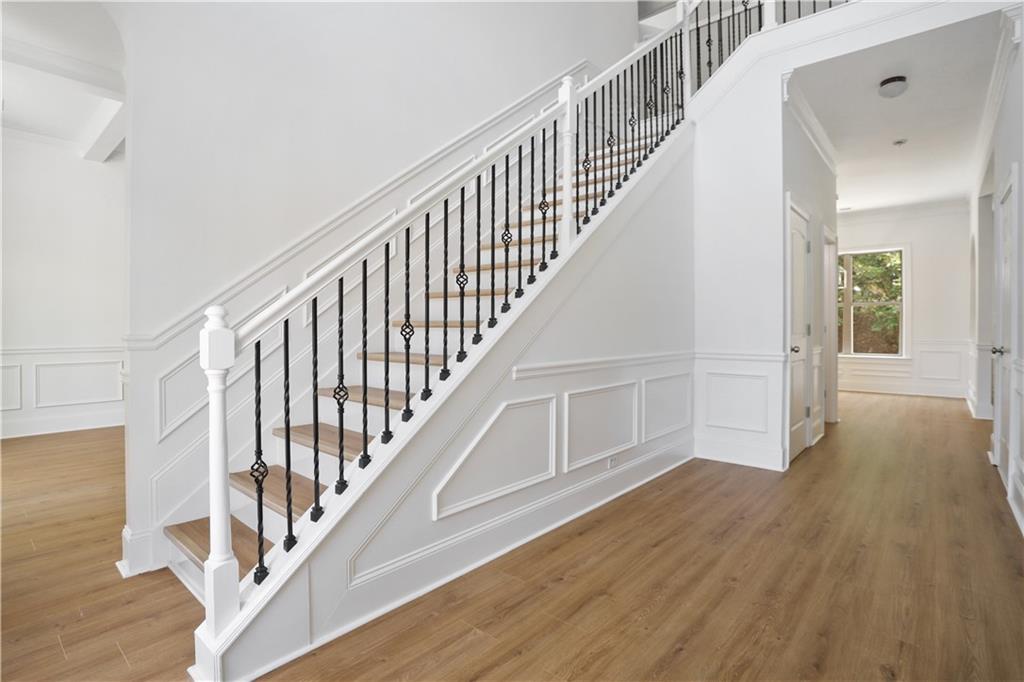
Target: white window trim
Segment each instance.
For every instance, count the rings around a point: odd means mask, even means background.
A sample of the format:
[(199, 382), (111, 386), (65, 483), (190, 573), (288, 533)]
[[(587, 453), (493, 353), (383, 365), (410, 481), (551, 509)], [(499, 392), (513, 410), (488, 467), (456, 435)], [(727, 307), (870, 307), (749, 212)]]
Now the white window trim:
[[(876, 245), (864, 245), (853, 248), (845, 248), (840, 245), (837, 256), (839, 259), (843, 256), (897, 250), (902, 252), (903, 287), (901, 322), (900, 355), (853, 353), (839, 353), (838, 357), (844, 359), (891, 360), (908, 360), (912, 358), (911, 350), (912, 291), (912, 260), (910, 243), (883, 243)], [(852, 273), (848, 273), (848, 277), (852, 277)]]

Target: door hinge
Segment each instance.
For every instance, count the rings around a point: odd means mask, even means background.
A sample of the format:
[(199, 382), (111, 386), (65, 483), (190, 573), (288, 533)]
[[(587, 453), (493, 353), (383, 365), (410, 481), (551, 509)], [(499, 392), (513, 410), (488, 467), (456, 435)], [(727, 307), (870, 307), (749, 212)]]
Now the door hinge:
[(811, 330), (811, 325), (809, 324), (806, 325), (807, 332), (807, 336), (810, 337), (812, 333)]
[(811, 409), (808, 405), (806, 408), (805, 406), (805, 416), (808, 418), (810, 418), (811, 414)]
[(811, 252), (811, 244), (808, 240), (805, 244), (806, 244), (806, 253), (810, 254)]

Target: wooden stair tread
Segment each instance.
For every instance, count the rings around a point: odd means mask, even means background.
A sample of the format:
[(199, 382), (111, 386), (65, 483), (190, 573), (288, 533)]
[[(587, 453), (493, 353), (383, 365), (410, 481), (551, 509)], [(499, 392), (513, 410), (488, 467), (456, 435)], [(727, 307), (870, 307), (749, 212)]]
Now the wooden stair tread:
[[(268, 469), (268, 474), (264, 482), (263, 500), (266, 507), (284, 516), (287, 510), (287, 502), (285, 482), (285, 467), (278, 465), (271, 465)], [(294, 521), (300, 517), (314, 504), (313, 480), (292, 471), (292, 517)], [(231, 485), (253, 499), (256, 497), (255, 484), (248, 471), (232, 472), (229, 477)], [(327, 486), (321, 482), (320, 489), (322, 494)]]
[[(400, 363), (404, 364), (405, 360), (404, 350), (400, 352), (392, 352), (389, 354), (391, 363)], [(385, 354), (381, 352), (366, 353), (367, 360), (377, 362), (383, 362), (385, 358)], [(423, 353), (411, 353), (410, 364), (417, 365), (423, 365), (425, 362)], [(442, 355), (429, 355), (429, 361), (431, 366), (441, 366), (444, 359)], [(361, 351), (358, 355), (360, 359), (364, 356)]]
[[(370, 387), (365, 389), (366, 393), (367, 404), (381, 407), (385, 407), (385, 390), (380, 388)], [(364, 387), (357, 385), (348, 387), (349, 396), (346, 406), (350, 406), (357, 403), (361, 404), (363, 400)], [(404, 393), (394, 390), (390, 390), (390, 405), (393, 409), (404, 400)], [(318, 392), (319, 396), (333, 399), (334, 387), (319, 388)]]
[[(429, 324), (429, 328), (442, 328), (445, 326), (443, 320), (430, 319)], [(421, 328), (428, 325), (424, 320), (410, 320), (410, 324), (415, 328)], [(448, 329), (459, 329), (459, 321), (456, 319), (449, 319), (447, 325)], [(465, 326), (467, 330), (475, 328), (475, 320), (466, 319)], [(392, 326), (398, 328), (404, 324), (404, 320), (393, 320)], [(467, 291), (466, 300), (472, 298)], [(481, 300), (485, 297), (482, 294)], [(404, 393), (402, 399), (404, 402)]]
[[(429, 295), (430, 299), (442, 299), (446, 297), (442, 289), (437, 291), (431, 291)], [(450, 287), (446, 298), (459, 298), (459, 290), (457, 286), (453, 288)], [(479, 290), (481, 298), (490, 298), (492, 291), (489, 289)], [(477, 290), (472, 290), (466, 289), (465, 294), (466, 298), (475, 298)], [(504, 297), (506, 290), (502, 289), (496, 289), (493, 294), (497, 297)], [(507, 290), (510, 295), (514, 292), (514, 288), (512, 286)]]
[[(549, 232), (542, 238), (536, 235), (533, 241), (534, 245), (546, 242), (552, 242), (555, 237)], [(514, 239), (509, 245), (510, 252), (516, 250), (520, 244), (520, 240)], [(504, 245), (500, 240), (496, 240), (494, 251), (500, 251), (504, 250)], [(527, 235), (521, 242), (524, 248), (528, 248), (530, 241)], [(482, 250), (491, 251), (490, 243), (485, 241), (482, 245)]]
[[(320, 427), (319, 449), (321, 453), (337, 457), (339, 453), (338, 444), (338, 429), (333, 425), (321, 422)], [(362, 433), (345, 428), (343, 442), (345, 461), (352, 461), (362, 453)], [(292, 442), (309, 448), (313, 448), (313, 424), (304, 424), (291, 426), (291, 438)], [(272, 431), (275, 436), (283, 438), (285, 434), (284, 427), (277, 427)], [(312, 494), (312, 488), (310, 484), (310, 494)]]
[[(532, 260), (520, 261), (496, 262), (494, 266), (495, 269), (501, 269), (508, 268), (513, 269), (518, 267), (521, 263), (523, 268), (529, 268), (532, 263), (535, 267), (542, 262), (540, 258), (535, 258)], [(488, 271), (493, 268), (489, 262), (482, 262), (478, 269), (475, 263), (472, 265), (466, 264), (465, 269), (466, 272)], [(453, 273), (458, 273), (459, 269), (457, 267), (452, 270)]]
[[(164, 527), (164, 533), (182, 552), (191, 562), (201, 569), (209, 554), (210, 532), (209, 519), (208, 517)], [(232, 515), (231, 524), (232, 549), (238, 561), (240, 580), (258, 564), (257, 533)], [(269, 551), (274, 544), (265, 539), (265, 551)]]

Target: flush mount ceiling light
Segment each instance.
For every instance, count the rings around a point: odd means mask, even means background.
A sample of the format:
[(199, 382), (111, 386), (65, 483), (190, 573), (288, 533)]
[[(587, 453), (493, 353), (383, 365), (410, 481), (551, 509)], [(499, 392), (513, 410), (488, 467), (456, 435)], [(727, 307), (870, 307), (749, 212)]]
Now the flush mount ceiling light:
[(905, 145), (908, 141), (907, 138), (901, 138), (894, 141), (893, 145), (897, 147), (901, 147)]
[(879, 95), (885, 98), (894, 98), (900, 96), (907, 90), (908, 85), (906, 76), (892, 76), (881, 81), (879, 85)]

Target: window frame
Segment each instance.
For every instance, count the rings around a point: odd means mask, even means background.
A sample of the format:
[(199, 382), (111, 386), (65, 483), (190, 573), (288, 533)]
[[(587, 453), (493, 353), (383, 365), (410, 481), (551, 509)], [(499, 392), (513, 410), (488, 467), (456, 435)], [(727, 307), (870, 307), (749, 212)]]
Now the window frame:
[[(902, 295), (900, 303), (900, 331), (899, 340), (900, 350), (899, 354), (858, 353), (853, 351), (853, 334), (852, 315), (855, 305), (852, 299), (853, 275), (852, 271), (846, 271), (846, 285), (841, 297), (837, 282), (837, 306), (842, 308), (842, 318), (844, 323), (842, 331), (843, 346), (844, 350), (838, 353), (838, 357), (884, 360), (888, 359), (899, 360), (909, 359), (911, 355), (909, 351), (911, 340), (910, 328), (911, 294), (911, 258), (909, 244), (884, 244), (882, 245), (851, 248), (840, 248), (837, 254), (837, 272), (841, 269), (845, 269), (844, 256), (897, 251), (901, 252), (902, 278)], [(862, 306), (894, 305), (895, 302), (862, 302), (856, 305)], [(837, 324), (840, 314), (837, 309)]]

